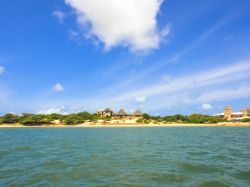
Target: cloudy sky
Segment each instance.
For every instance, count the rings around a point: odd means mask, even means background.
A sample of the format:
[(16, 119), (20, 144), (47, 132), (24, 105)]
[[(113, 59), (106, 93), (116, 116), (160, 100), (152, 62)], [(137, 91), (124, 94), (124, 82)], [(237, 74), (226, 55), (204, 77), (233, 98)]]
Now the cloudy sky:
[(236, 110), (250, 105), (250, 2), (246, 0), (191, 0), (187, 1), (165, 0), (59, 0), (50, 1), (14, 0), (10, 1), (0, 1), (0, 114), (9, 112), (18, 113), (26, 112), (39, 113), (68, 113), (86, 110), (92, 112), (99, 108), (110, 107), (114, 109), (125, 108), (128, 112), (139, 108), (151, 114), (167, 115), (179, 113), (185, 114), (196, 113), (212, 114), (222, 112), (224, 105), (230, 105)]

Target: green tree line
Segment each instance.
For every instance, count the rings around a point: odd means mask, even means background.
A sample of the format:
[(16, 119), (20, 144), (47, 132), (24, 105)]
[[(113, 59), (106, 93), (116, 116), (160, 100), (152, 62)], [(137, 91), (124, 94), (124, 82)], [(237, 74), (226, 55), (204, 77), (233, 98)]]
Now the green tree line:
[(160, 117), (162, 116), (152, 116), (146, 113), (142, 115), (142, 118), (138, 119), (137, 122), (140, 123), (146, 123), (146, 124), (151, 122), (156, 123), (192, 123), (196, 124), (203, 123), (217, 123), (226, 121), (222, 118), (224, 117), (214, 116), (204, 115), (200, 114), (184, 115), (179, 114), (168, 116)]
[[(80, 113), (64, 115), (55, 113), (51, 114), (37, 114), (23, 113), (22, 115), (18, 115), (9, 113), (2, 116), (0, 116), (0, 124), (16, 124), (16, 123), (30, 126), (35, 125), (43, 125), (54, 124), (57, 119), (61, 124), (70, 125), (80, 124), (88, 121), (91, 122), (96, 122), (99, 120), (110, 121), (112, 117), (101, 117), (100, 115), (87, 112), (78, 112)], [(152, 116), (146, 113), (144, 113), (141, 118), (140, 118), (135, 122), (139, 123), (143, 123), (147, 124), (152, 122), (156, 124), (161, 123), (192, 123), (196, 124), (201, 123), (217, 123), (226, 121), (222, 118), (224, 117), (214, 116), (204, 115), (200, 114), (184, 115), (179, 114), (167, 116)], [(250, 122), (250, 119), (248, 118), (240, 120), (242, 122)]]
[(88, 112), (79, 112), (81, 113), (64, 115), (55, 113), (51, 114), (35, 114), (23, 113), (22, 115), (18, 115), (9, 113), (4, 115), (0, 117), (0, 124), (14, 124), (18, 123), (20, 124), (32, 126), (33, 125), (38, 125), (53, 124), (57, 120), (64, 124), (68, 125), (72, 125), (79, 124), (86, 122), (86, 121), (95, 122), (98, 120), (101, 120), (108, 121), (112, 118), (108, 117), (102, 117), (96, 114), (92, 114)]

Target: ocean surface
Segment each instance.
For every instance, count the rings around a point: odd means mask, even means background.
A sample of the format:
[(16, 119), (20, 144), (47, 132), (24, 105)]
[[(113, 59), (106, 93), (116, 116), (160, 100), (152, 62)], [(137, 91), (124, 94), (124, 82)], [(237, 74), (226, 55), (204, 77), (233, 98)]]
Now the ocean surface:
[(38, 128), (0, 129), (0, 186), (26, 186), (109, 186), (150, 186), (199, 186), (203, 187), (226, 186), (250, 186), (250, 127), (160, 127), (158, 128)]

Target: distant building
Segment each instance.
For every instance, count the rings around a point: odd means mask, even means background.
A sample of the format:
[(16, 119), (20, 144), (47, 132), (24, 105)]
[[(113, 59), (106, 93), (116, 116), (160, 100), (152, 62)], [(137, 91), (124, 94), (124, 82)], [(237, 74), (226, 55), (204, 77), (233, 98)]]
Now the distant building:
[(113, 116), (122, 117), (126, 117), (130, 115), (123, 109), (120, 109), (116, 114), (115, 112)]
[(133, 113), (133, 116), (138, 117), (140, 117), (144, 114), (138, 109), (134, 111), (136, 112)]
[(97, 110), (97, 112), (95, 112), (101, 116), (101, 117), (105, 117), (110, 116), (110, 118), (113, 114), (113, 111), (109, 108), (104, 109), (106, 110)]
[(229, 121), (238, 121), (246, 118), (250, 118), (250, 108), (245, 108), (240, 110), (240, 112), (233, 112), (233, 111), (232, 107), (228, 106), (227, 105), (224, 109), (224, 113), (217, 114), (217, 116), (220, 116), (225, 117), (223, 118)]
[(109, 116), (113, 118), (114, 119), (132, 119), (141, 117), (143, 113), (139, 110), (135, 110), (134, 113), (130, 114), (124, 109), (120, 109), (117, 113), (113, 112), (110, 108), (106, 108), (105, 110), (97, 110), (97, 112), (96, 113), (103, 117)]

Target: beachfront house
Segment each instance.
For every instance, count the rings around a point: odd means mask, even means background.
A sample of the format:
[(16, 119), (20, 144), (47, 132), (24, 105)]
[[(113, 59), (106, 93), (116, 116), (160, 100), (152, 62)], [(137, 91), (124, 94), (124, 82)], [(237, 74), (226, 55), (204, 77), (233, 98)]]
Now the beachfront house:
[(106, 108), (105, 110), (97, 110), (97, 112), (96, 113), (103, 117), (109, 116), (116, 120), (119, 119), (134, 119), (139, 118), (144, 114), (138, 109), (136, 110), (131, 114), (127, 112), (126, 111), (126, 110), (122, 108), (123, 109), (120, 109), (117, 113), (113, 112), (110, 108)]
[(118, 112), (113, 114), (112, 118), (115, 119), (122, 119), (130, 117), (129, 116), (129, 114), (124, 110), (126, 109), (120, 109)]
[(112, 117), (112, 116), (114, 112), (109, 108), (107, 108), (104, 110), (100, 109), (102, 110), (97, 110), (97, 112), (96, 113), (102, 117)]
[(133, 116), (136, 117), (142, 117), (143, 113), (138, 109), (134, 111)]
[(217, 114), (217, 116), (220, 116), (229, 121), (239, 121), (243, 119), (250, 118), (250, 108), (245, 108), (240, 110), (240, 112), (233, 112), (233, 110), (231, 106), (226, 106), (224, 109), (224, 113)]

